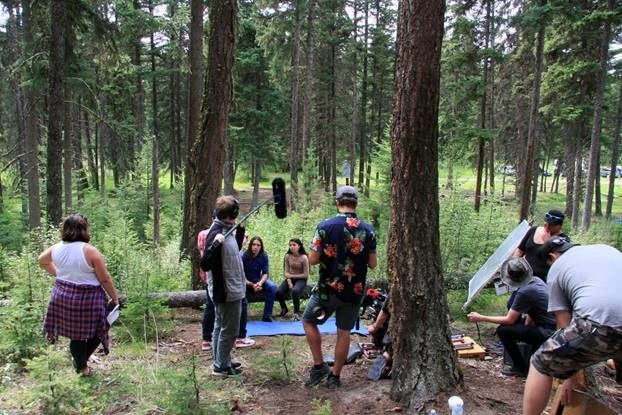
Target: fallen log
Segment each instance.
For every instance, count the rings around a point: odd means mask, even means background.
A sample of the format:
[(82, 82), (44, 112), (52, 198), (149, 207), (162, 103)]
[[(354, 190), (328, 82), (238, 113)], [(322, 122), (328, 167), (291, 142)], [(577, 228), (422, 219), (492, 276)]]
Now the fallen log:
[[(206, 296), (206, 290), (201, 290), (178, 291), (174, 292), (160, 292), (150, 293), (148, 296), (152, 298), (162, 298), (162, 304), (172, 308), (179, 308), (183, 307), (198, 308), (205, 304)], [(265, 298), (263, 292), (258, 292), (247, 295), (247, 299), (249, 303), (264, 302)], [(313, 286), (307, 285), (303, 292), (302, 298), (307, 298), (310, 296)]]

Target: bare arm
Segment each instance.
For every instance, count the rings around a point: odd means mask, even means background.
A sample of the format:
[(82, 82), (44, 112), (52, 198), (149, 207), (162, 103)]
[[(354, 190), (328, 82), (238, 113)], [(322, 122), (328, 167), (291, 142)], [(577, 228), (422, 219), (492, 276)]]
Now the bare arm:
[(118, 296), (111, 277), (106, 267), (105, 261), (102, 254), (94, 246), (86, 244), (84, 250), (85, 256), (89, 264), (94, 268), (96, 276), (100, 283), (111, 299), (114, 304), (119, 304)]
[(516, 249), (513, 254), (514, 257), (522, 257), (524, 256), (524, 252), (519, 248), (516, 248)]
[(554, 314), (556, 321), (558, 330), (559, 329), (564, 328), (568, 326), (569, 325), (572, 318), (570, 311), (566, 310), (559, 310), (552, 313)]
[(318, 265), (320, 262), (320, 253), (315, 251), (310, 251), (309, 254), (308, 258), (309, 260), (309, 265)]
[(474, 322), (478, 322), (482, 321), (496, 324), (505, 325), (511, 325), (515, 323), (521, 314), (516, 310), (510, 309), (506, 316), (490, 316), (482, 315), (476, 312), (472, 312), (467, 315), (470, 321)]
[(370, 253), (368, 260), (368, 264), (367, 262), (368, 267), (373, 269), (374, 268), (377, 266), (377, 254), (375, 253)]
[(48, 247), (38, 258), (38, 261), (41, 268), (45, 270), (53, 276), (56, 277), (57, 275), (57, 271), (55, 265), (52, 260), (52, 247)]

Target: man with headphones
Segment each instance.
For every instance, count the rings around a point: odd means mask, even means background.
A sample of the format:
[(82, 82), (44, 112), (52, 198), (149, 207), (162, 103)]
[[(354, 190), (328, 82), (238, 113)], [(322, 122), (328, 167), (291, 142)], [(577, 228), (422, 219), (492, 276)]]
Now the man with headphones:
[(239, 331), (242, 302), (246, 294), (244, 269), (239, 255), (240, 243), (236, 239), (235, 235), (224, 236), (236, 223), (236, 219), (239, 213), (239, 202), (232, 196), (228, 195), (217, 198), (215, 206), (216, 217), (208, 231), (205, 242), (206, 250), (201, 260), (201, 268), (207, 272), (208, 292), (214, 304), (215, 310), (215, 322), (212, 338), (213, 356), (213, 375), (220, 376), (236, 375), (241, 373), (240, 364), (231, 360), (231, 351)]

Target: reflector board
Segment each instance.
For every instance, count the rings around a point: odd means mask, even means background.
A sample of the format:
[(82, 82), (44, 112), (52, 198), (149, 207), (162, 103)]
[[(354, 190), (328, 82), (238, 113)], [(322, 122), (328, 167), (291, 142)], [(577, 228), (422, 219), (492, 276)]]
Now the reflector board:
[(476, 273), (469, 282), (468, 296), (467, 301), (463, 304), (463, 309), (467, 307), (487, 284), (493, 280), (498, 273), (501, 265), (507, 258), (511, 256), (518, 246), (530, 227), (529, 223), (524, 219), (506, 238), (492, 255), (488, 259)]

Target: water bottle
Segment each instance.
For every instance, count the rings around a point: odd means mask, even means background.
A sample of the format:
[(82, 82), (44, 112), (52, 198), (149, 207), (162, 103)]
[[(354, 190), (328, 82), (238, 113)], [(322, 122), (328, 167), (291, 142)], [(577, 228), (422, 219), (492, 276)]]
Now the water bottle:
[(451, 415), (462, 415), (464, 414), (463, 409), (463, 400), (459, 397), (457, 396), (453, 396), (449, 398), (448, 403)]
[(437, 414), (436, 410), (432, 409), (431, 411), (430, 409), (429, 415), (437, 415)]

